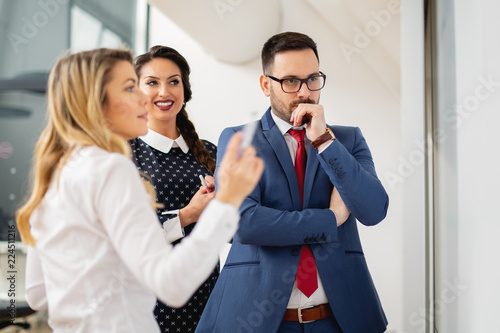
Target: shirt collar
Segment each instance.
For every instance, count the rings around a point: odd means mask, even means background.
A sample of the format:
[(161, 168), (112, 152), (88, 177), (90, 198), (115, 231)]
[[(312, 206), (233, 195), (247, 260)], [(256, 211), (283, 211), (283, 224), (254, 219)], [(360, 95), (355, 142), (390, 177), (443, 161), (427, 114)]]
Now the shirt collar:
[(185, 154), (189, 152), (189, 148), (181, 134), (177, 139), (173, 140), (148, 128), (148, 133), (140, 138), (141, 139), (150, 146), (164, 153), (170, 153), (171, 148), (175, 148), (179, 147)]
[(283, 135), (285, 135), (288, 131), (289, 130), (293, 128), (294, 129), (305, 129), (306, 125), (305, 124), (299, 127), (294, 127), (290, 124), (287, 122), (286, 122), (277, 116), (272, 112), (271, 111), (271, 115), (276, 125), (282, 134)]

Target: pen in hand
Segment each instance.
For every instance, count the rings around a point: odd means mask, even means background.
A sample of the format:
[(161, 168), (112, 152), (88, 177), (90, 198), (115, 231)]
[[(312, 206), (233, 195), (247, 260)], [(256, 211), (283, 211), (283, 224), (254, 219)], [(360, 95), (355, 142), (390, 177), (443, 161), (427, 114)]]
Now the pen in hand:
[(208, 193), (212, 192), (212, 189), (209, 188), (208, 185), (205, 180), (203, 176), (204, 175), (199, 175), (200, 180), (202, 184), (205, 188), (207, 190), (207, 194)]

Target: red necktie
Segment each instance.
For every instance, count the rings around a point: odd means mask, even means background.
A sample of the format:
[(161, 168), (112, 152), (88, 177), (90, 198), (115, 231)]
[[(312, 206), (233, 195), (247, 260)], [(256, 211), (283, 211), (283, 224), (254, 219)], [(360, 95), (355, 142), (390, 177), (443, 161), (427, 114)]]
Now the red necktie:
[[(299, 265), (296, 276), (297, 287), (306, 297), (310, 297), (318, 287), (316, 266), (314, 257), (309, 245), (303, 245), (299, 261)], [(306, 162), (306, 156), (304, 140), (304, 130), (296, 130), (290, 129), (288, 132), (294, 137), (298, 144), (295, 161), (295, 168), (299, 185), (301, 201), (303, 205), (303, 193)]]

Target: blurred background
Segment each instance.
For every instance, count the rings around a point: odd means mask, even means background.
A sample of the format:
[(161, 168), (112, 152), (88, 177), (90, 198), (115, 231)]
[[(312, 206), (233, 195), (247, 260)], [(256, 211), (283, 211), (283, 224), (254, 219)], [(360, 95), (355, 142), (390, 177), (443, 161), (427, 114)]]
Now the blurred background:
[[(365, 255), (389, 321), (388, 332), (499, 332), (496, 316), (500, 311), (500, 269), (497, 258), (500, 253), (500, 219), (497, 213), (500, 159), (494, 133), (500, 121), (500, 68), (499, 21), (500, 3), (490, 0), (356, 0), (106, 0), (0, 0), (0, 280), (1, 322), (10, 323), (8, 305), (15, 298), (18, 311), (13, 322), (20, 325), (4, 328), (5, 332), (48, 332), (45, 312), (31, 314), (24, 301), (24, 267), (25, 247), (20, 243), (14, 221), (15, 211), (27, 193), (34, 144), (46, 121), (46, 84), (48, 73), (59, 57), (67, 53), (95, 48), (129, 46), (137, 56), (156, 44), (171, 46), (183, 54), (190, 64), (193, 96), (187, 110), (201, 137), (215, 143), (224, 127), (242, 124), (261, 117), (269, 105), (259, 86), (261, 46), (271, 35), (284, 31), (297, 31), (307, 34), (317, 42), (321, 69), (328, 77), (321, 96), (328, 124), (360, 126), (371, 149), (378, 175), (391, 198), (387, 218), (375, 227), (359, 226)], [(9, 250), (15, 247), (15, 266), (9, 261)], [(13, 274), (15, 278), (15, 297), (9, 279)], [(223, 262), (227, 251), (220, 254)], [(20, 326), (32, 325), (26, 330)]]

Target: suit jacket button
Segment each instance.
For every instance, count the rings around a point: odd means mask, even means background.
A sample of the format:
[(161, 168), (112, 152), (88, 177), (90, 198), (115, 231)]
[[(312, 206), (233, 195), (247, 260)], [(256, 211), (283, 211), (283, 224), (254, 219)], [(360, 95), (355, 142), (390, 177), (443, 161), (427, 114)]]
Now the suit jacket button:
[(292, 247), (291, 254), (295, 256), (296, 256), (300, 254), (300, 252), (299, 248), (294, 247), (293, 249)]

